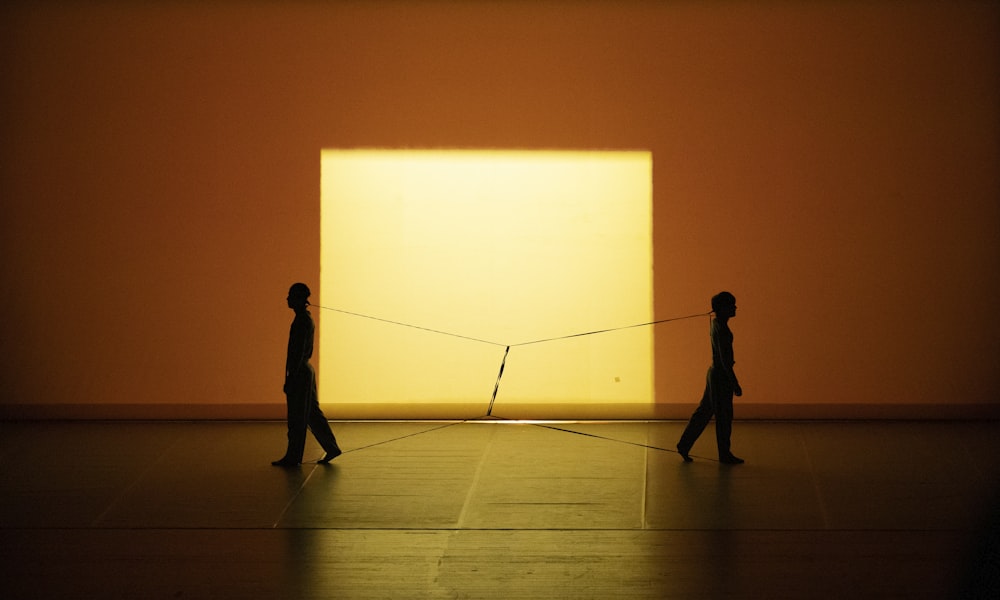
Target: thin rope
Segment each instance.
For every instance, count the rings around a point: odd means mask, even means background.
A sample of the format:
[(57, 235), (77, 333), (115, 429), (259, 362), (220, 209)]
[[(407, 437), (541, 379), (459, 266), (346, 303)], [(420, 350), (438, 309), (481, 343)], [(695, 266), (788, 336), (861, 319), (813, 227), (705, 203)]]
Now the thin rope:
[(502, 347), (507, 345), (502, 343), (440, 330), (425, 327), (372, 316), (336, 308), (329, 307), (313, 304), (309, 305), (322, 309), (337, 312), (358, 317), (396, 325), (444, 335)]
[(353, 452), (364, 450), (378, 446), (401, 440), (436, 431), (457, 425), (463, 424), (475, 419), (466, 419), (449, 423), (428, 429), (408, 434), (394, 438), (343, 451), (344, 455)]
[(494, 404), (497, 396), (507, 357), (512, 347), (529, 345), (617, 331), (709, 316), (713, 312), (657, 320), (642, 323), (577, 333), (561, 336), (540, 339), (513, 344), (504, 344), (492, 341), (392, 320), (316, 304), (309, 304), (318, 308), (353, 316), (420, 330), (447, 336), (498, 346), (504, 346), (505, 350), (486, 415), (491, 417)]
[(353, 316), (420, 330), (497, 346), (506, 347), (508, 351), (512, 347), (522, 346), (605, 333), (690, 319), (711, 315), (711, 312), (657, 320), (636, 324), (583, 332), (510, 344), (506, 344), (498, 342), (431, 328), (364, 314), (315, 304), (309, 304), (318, 308)]
[[(360, 451), (425, 434), (451, 427), (478, 421), (487, 421), (498, 424), (515, 423), (522, 423), (521, 421), (487, 414), (482, 416), (453, 422), (374, 443), (344, 451), (343, 455)], [(546, 429), (598, 439), (610, 442), (629, 445), (646, 449), (679, 454), (677, 450), (608, 437), (534, 422), (522, 422), (524, 424)], [(710, 457), (704, 457), (696, 455), (690, 455), (696, 458), (717, 462), (719, 461)]]
[(513, 344), (510, 346), (522, 346), (546, 342), (573, 338), (623, 330), (628, 329), (654, 325), (669, 322), (696, 318), (706, 316), (711, 314), (711, 312), (671, 318), (636, 324), (611, 328), (578, 333), (555, 337), (535, 340)]
[[(533, 425), (544, 428), (603, 440), (635, 446), (643, 448), (679, 454), (679, 450), (664, 448), (647, 444), (642, 444), (594, 434), (566, 429), (548, 425), (536, 423), (530, 423)], [(691, 455), (689, 455), (708, 460), (718, 462), (716, 459)]]

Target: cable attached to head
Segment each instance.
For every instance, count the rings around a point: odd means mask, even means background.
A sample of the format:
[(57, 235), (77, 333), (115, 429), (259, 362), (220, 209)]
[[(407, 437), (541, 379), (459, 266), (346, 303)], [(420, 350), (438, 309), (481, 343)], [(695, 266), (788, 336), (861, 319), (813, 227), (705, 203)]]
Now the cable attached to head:
[(506, 360), (512, 347), (536, 344), (553, 341), (593, 335), (684, 320), (706, 316), (710, 316), (713, 312), (656, 320), (648, 322), (611, 328), (589, 331), (555, 337), (534, 340), (512, 344), (505, 344), (480, 338), (425, 327), (340, 309), (314, 304), (310, 304), (307, 300), (306, 304), (322, 309), (362, 318), (447, 336), (497, 346), (504, 346), (505, 350), (486, 415), (487, 417), (492, 416), (493, 407), (498, 394), (500, 382), (504, 372)]

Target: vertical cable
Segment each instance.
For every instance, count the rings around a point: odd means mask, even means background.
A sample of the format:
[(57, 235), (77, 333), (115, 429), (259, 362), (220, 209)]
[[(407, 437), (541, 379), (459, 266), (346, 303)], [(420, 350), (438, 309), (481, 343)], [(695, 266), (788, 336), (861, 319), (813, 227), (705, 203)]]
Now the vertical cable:
[(500, 382), (504, 371), (506, 359), (510, 349), (509, 344), (506, 348), (499, 370), (498, 375), (493, 392), (486, 416), (491, 416), (494, 403), (497, 395)]

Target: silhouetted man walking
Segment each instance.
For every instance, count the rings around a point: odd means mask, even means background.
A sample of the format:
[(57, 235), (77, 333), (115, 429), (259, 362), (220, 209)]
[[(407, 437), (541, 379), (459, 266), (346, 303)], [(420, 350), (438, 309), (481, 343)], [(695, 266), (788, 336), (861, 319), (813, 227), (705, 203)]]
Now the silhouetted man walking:
[(713, 360), (708, 370), (705, 389), (700, 404), (693, 414), (677, 446), (677, 450), (686, 462), (691, 462), (690, 450), (713, 416), (716, 420), (716, 432), (719, 460), (725, 464), (741, 464), (745, 462), (731, 453), (730, 444), (733, 416), (733, 396), (742, 396), (742, 390), (734, 371), (733, 335), (728, 325), (728, 320), (736, 315), (736, 299), (730, 292), (721, 292), (710, 299), (715, 317), (711, 320), (710, 332)]
[(341, 451), (327, 420), (318, 403), (315, 372), (309, 361), (313, 352), (315, 325), (307, 309), (310, 290), (304, 283), (295, 283), (290, 288), (287, 299), (288, 307), (296, 312), (290, 330), (286, 362), (284, 390), (287, 406), (288, 445), (284, 457), (271, 463), (275, 466), (294, 467), (300, 464), (303, 457), (307, 426), (327, 453), (317, 462), (325, 464), (340, 455)]

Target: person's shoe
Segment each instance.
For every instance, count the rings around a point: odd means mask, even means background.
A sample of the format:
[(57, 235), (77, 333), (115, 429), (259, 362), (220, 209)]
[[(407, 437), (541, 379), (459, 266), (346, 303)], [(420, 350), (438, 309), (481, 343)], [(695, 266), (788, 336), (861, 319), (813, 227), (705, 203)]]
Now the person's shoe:
[(327, 464), (334, 459), (342, 454), (342, 451), (338, 448), (333, 451), (326, 453), (323, 458), (318, 461), (319, 464)]
[(727, 456), (720, 458), (720, 463), (724, 464), (735, 465), (740, 464), (744, 464), (744, 460), (731, 454)]
[(272, 462), (272, 466), (275, 466), (287, 468), (299, 467), (299, 462), (291, 460), (287, 458), (283, 458)]
[(693, 459), (688, 455), (689, 449), (683, 449), (679, 444), (676, 449), (682, 458), (683, 458), (684, 462), (693, 462)]

